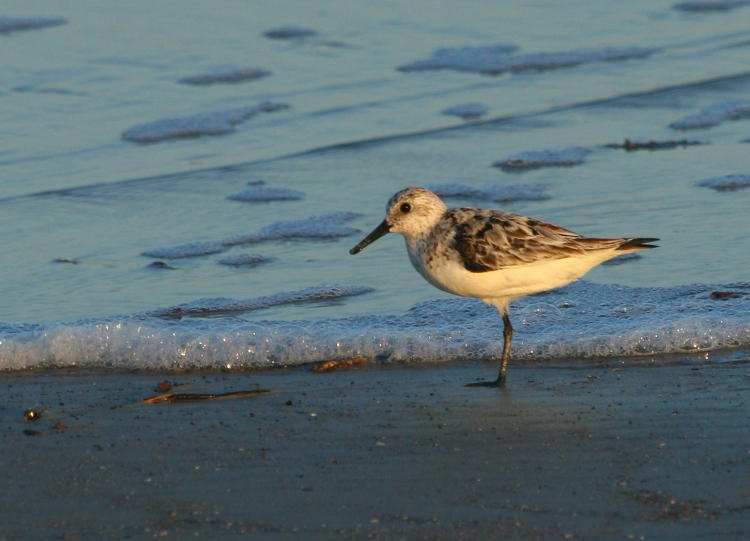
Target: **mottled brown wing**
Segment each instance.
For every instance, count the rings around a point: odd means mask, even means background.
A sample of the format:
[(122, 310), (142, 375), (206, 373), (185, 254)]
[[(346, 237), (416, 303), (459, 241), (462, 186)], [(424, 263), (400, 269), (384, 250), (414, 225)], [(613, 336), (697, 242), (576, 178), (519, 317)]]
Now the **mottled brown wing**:
[(453, 239), (453, 247), (458, 253), (466, 269), (473, 272), (486, 272), (512, 266), (579, 255), (593, 249), (615, 248), (622, 241), (617, 239), (587, 239), (576, 233), (546, 222), (524, 216), (493, 210), (482, 210), (467, 208), (458, 208), (448, 210), (448, 218), (454, 232)]

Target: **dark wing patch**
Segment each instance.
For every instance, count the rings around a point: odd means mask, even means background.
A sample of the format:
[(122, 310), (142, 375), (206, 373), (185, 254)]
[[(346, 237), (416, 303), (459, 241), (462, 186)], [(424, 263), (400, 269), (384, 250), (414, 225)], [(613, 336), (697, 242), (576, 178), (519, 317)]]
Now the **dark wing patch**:
[(493, 245), (485, 240), (486, 229), (483, 227), (479, 229), (475, 230), (471, 223), (464, 222), (456, 225), (455, 230), (454, 242), (456, 251), (459, 253), (463, 264), (466, 269), (473, 272), (483, 272), (494, 270), (497, 263), (495, 255), (491, 248)]
[[(487, 272), (511, 266), (526, 264), (538, 261), (557, 259), (578, 255), (594, 250), (615, 248), (628, 239), (586, 239), (576, 233), (543, 221), (500, 211), (459, 208), (449, 210), (445, 224), (453, 229), (452, 245), (465, 268), (472, 272)], [(450, 237), (450, 231), (445, 231), (441, 234)]]

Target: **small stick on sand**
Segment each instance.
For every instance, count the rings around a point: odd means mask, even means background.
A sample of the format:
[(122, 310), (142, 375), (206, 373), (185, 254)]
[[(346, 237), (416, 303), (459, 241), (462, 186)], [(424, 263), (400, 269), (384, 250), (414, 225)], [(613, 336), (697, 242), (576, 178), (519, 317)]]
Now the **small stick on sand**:
[(318, 373), (325, 373), (340, 370), (350, 369), (351, 368), (358, 365), (367, 363), (369, 359), (363, 356), (356, 357), (345, 359), (325, 361), (312, 366), (312, 371)]

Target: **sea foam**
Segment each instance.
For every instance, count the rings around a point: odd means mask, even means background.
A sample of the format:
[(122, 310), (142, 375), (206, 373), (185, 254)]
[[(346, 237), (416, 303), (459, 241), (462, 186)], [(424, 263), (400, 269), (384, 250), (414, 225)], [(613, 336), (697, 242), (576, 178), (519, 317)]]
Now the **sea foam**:
[(437, 49), (430, 57), (397, 67), (399, 71), (449, 70), (475, 72), (491, 75), (496, 75), (510, 71), (527, 71), (557, 69), (593, 62), (616, 61), (647, 57), (659, 51), (659, 49), (639, 47), (615, 48), (610, 47), (599, 49), (557, 52), (546, 52), (522, 54), (510, 54), (516, 47), (511, 44), (497, 44), (488, 46), (445, 48)]
[(501, 59), (506, 59), (508, 54), (514, 51), (519, 47), (511, 43), (497, 43), (492, 45), (482, 46), (470, 46), (446, 48), (440, 48), (434, 51), (429, 58), (403, 65), (398, 67), (398, 71), (419, 71), (449, 69), (460, 71), (483, 71), (491, 66), (496, 66)]
[(254, 233), (244, 234), (237, 234), (220, 241), (227, 246), (256, 243), (277, 240), (300, 239), (331, 239), (349, 236), (358, 233), (359, 230), (341, 225), (352, 220), (360, 215), (357, 213), (340, 211), (301, 219), (279, 221), (264, 227)]
[(373, 291), (372, 287), (360, 286), (323, 285), (310, 287), (296, 291), (282, 292), (272, 295), (240, 300), (220, 297), (216, 298), (204, 298), (164, 308), (159, 308), (146, 312), (146, 315), (154, 317), (197, 316), (213, 315), (223, 313), (233, 313), (254, 311), (280, 305), (306, 302), (330, 300), (359, 295)]
[(733, 191), (744, 188), (750, 187), (750, 174), (731, 174), (728, 175), (701, 180), (696, 183), (697, 186), (706, 187), (719, 191)]
[(502, 168), (504, 170), (513, 172), (544, 167), (568, 167), (578, 165), (583, 163), (585, 158), (591, 151), (589, 148), (575, 146), (559, 149), (550, 149), (523, 151), (509, 156), (502, 160), (494, 163), (493, 166)]
[(203, 242), (191, 242), (174, 246), (168, 247), (157, 248), (145, 251), (141, 255), (148, 257), (168, 259), (176, 259), (193, 257), (218, 253), (226, 250), (227, 248), (223, 243), (215, 241), (207, 241)]
[(223, 258), (218, 261), (219, 264), (236, 267), (253, 267), (272, 261), (272, 259), (258, 254), (246, 254), (242, 253), (229, 256)]
[(750, 118), (750, 101), (746, 100), (735, 100), (716, 103), (709, 106), (703, 109), (697, 113), (686, 116), (668, 125), (673, 129), (684, 130), (707, 128), (716, 126), (728, 120), (735, 120), (745, 118)]
[[(485, 359), (499, 355), (503, 324), (495, 309), (474, 299), (456, 298), (425, 301), (400, 314), (321, 318), (302, 320), (245, 320), (234, 317), (187, 317), (234, 310), (256, 310), (291, 302), (310, 302), (366, 292), (365, 286), (321, 286), (242, 301), (227, 299), (200, 300), (126, 317), (45, 325), (0, 324), (0, 370), (20, 370), (47, 367), (105, 367), (161, 370), (259, 368), (294, 365), (363, 355), (383, 363), (409, 363)], [(750, 283), (715, 286), (696, 284), (675, 287), (635, 288), (581, 281), (557, 290), (513, 302), (510, 313), (515, 330), (512, 355), (515, 362), (595, 358), (627, 361), (628, 357), (668, 354), (702, 353), (727, 348), (750, 347)], [(737, 295), (715, 295), (715, 290), (734, 291)]]
[(542, 184), (515, 184), (495, 186), (480, 188), (458, 183), (451, 183), (447, 184), (432, 185), (428, 188), (442, 198), (455, 198), (481, 200), (500, 202), (506, 202), (530, 200), (543, 200), (548, 199), (552, 196), (546, 193), (547, 186)]
[(136, 125), (123, 132), (122, 138), (131, 141), (142, 143), (151, 143), (169, 139), (225, 134), (235, 131), (235, 126), (260, 113), (280, 111), (289, 108), (287, 104), (271, 102), (263, 102), (258, 105), (208, 113), (204, 113), (183, 117), (161, 119), (152, 122)]
[(284, 220), (275, 222), (252, 233), (240, 233), (215, 241), (190, 242), (174, 246), (154, 248), (140, 253), (144, 256), (165, 259), (172, 259), (193, 257), (218, 253), (228, 249), (232, 246), (280, 240), (299, 239), (333, 239), (357, 234), (359, 230), (342, 225), (359, 216), (357, 213), (340, 211), (327, 214), (292, 220)]

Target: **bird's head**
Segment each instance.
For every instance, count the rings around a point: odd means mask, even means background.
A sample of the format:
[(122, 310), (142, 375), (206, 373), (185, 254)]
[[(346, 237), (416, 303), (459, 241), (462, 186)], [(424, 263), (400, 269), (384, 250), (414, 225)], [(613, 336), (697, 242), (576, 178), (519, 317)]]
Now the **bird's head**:
[(383, 222), (354, 247), (350, 250), (350, 254), (356, 254), (368, 245), (389, 232), (400, 233), (407, 237), (419, 237), (430, 231), (445, 213), (447, 207), (437, 195), (427, 189), (419, 187), (411, 187), (400, 191), (390, 198), (386, 207), (386, 216)]

